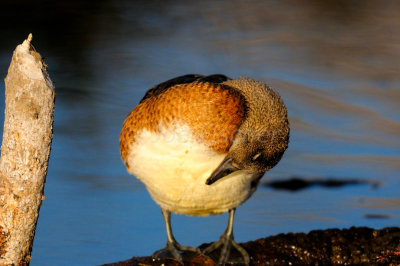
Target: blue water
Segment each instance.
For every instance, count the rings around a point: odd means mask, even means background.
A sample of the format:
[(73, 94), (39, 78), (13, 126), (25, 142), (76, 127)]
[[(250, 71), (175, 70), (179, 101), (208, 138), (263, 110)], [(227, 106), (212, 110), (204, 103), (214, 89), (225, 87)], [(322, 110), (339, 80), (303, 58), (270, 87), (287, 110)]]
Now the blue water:
[[(299, 232), (336, 227), (365, 226), (377, 228), (400, 225), (400, 108), (400, 21), (398, 17), (399, 3), (395, 1), (371, 1), (360, 3), (351, 1), (338, 3), (313, 1), (296, 4), (288, 1), (159, 1), (154, 2), (138, 1), (59, 2), (40, 8), (28, 3), (18, 8), (10, 3), (1, 12), (3, 41), (0, 45), (0, 73), (5, 77), (13, 49), (32, 31), (36, 49), (45, 57), (50, 75), (56, 87), (56, 102), (53, 146), (45, 190), (46, 199), (41, 208), (33, 250), (31, 265), (96, 265), (149, 254), (165, 245), (166, 239), (159, 207), (152, 201), (143, 185), (127, 173), (119, 157), (118, 137), (123, 120), (150, 87), (175, 76), (190, 73), (210, 74), (223, 73), (231, 77), (248, 76), (267, 82), (279, 92), (287, 105), (292, 130), (289, 148), (280, 163), (265, 176), (262, 184), (272, 180), (287, 180), (294, 176), (306, 179), (358, 179), (380, 184), (376, 186), (367, 183), (336, 188), (313, 187), (295, 192), (276, 190), (263, 186), (244, 204), (238, 208), (235, 225), (235, 238), (241, 242), (286, 232)], [(195, 245), (216, 240), (225, 229), (227, 215), (199, 218), (174, 215), (172, 221), (176, 238), (185, 245)], [(382, 214), (389, 218), (376, 219), (366, 218), (370, 214)], [(4, 96), (2, 92), (0, 106), (4, 110)]]

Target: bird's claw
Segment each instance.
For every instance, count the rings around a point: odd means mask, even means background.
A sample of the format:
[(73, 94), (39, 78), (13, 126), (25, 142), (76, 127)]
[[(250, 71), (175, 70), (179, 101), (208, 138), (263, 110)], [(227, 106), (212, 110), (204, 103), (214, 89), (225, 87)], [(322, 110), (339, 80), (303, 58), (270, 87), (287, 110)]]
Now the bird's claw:
[(191, 247), (189, 246), (182, 246), (178, 243), (172, 243), (168, 242), (166, 247), (157, 251), (155, 251), (152, 255), (153, 258), (172, 258), (178, 261), (184, 263), (182, 262), (187, 261), (194, 256), (201, 253), (200, 249)]
[[(210, 257), (218, 258), (218, 265), (224, 265), (228, 262), (235, 262), (235, 266), (238, 263), (242, 263), (244, 265), (249, 265), (250, 261), (249, 255), (244, 248), (243, 248), (234, 241), (233, 237), (229, 237), (224, 234), (220, 238), (220, 240), (213, 243), (204, 250), (203, 249), (203, 254), (204, 254)], [(238, 257), (233, 258), (231, 250), (233, 247), (241, 257), (240, 262)], [(220, 248), (221, 250), (219, 253), (219, 259), (215, 253), (216, 253)]]

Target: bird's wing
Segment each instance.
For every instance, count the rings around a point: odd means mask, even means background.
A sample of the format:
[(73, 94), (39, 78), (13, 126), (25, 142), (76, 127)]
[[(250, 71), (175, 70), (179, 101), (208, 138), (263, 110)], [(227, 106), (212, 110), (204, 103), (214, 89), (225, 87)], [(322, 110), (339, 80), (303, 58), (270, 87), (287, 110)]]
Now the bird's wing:
[[(161, 130), (177, 131), (183, 126), (189, 129), (193, 137), (196, 141), (205, 145), (216, 152), (221, 153), (227, 153), (230, 147), (239, 127), (245, 118), (247, 111), (247, 106), (244, 97), (236, 90), (228, 86), (220, 84), (226, 77), (221, 75), (205, 77), (191, 75), (177, 78), (175, 81), (168, 81), (155, 87), (150, 90), (136, 108), (129, 114), (125, 121), (121, 132), (120, 141), (121, 154), (123, 159), (127, 156), (128, 150), (135, 142), (136, 136), (144, 130), (155, 132), (161, 132)], [(218, 83), (208, 81), (209, 79), (218, 81)], [(196, 80), (192, 82), (187, 81), (192, 79)]]

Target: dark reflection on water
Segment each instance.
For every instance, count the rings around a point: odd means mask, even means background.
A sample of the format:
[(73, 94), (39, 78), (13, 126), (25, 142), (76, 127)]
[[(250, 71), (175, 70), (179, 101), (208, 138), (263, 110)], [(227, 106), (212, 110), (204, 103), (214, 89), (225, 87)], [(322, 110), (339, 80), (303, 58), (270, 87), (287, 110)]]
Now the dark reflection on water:
[(377, 189), (380, 185), (379, 181), (347, 178), (349, 179), (340, 178), (342, 179), (332, 178), (311, 178), (291, 177), (290, 179), (284, 180), (276, 180), (267, 182), (261, 185), (266, 187), (270, 187), (274, 189), (281, 190), (293, 191), (294, 192), (313, 187), (338, 188), (354, 185), (369, 185)]
[[(165, 244), (164, 229), (158, 207), (153, 203), (142, 184), (127, 174), (119, 158), (118, 137), (122, 122), (129, 111), (137, 104), (148, 88), (164, 80), (187, 73), (223, 73), (231, 77), (250, 76), (267, 82), (278, 90), (287, 104), (292, 128), (290, 146), (281, 163), (264, 177), (264, 182), (285, 180), (294, 176), (315, 176), (348, 182), (361, 179), (366, 182), (380, 182), (378, 187), (363, 185), (343, 186), (338, 189), (319, 187), (292, 193), (260, 187), (253, 197), (238, 210), (235, 234), (238, 241), (246, 241), (277, 233), (337, 227), (368, 226), (377, 228), (400, 225), (399, 201), (400, 145), (400, 112), (398, 105), (400, 98), (400, 36), (399, 3), (394, 1), (111, 1), (17, 1), (2, 3), (0, 15), (2, 41), (0, 45), (0, 73), (5, 77), (13, 49), (32, 31), (34, 38), (34, 45), (45, 58), (57, 93), (52, 155), (45, 191), (46, 199), (42, 207), (33, 252), (32, 265), (91, 265), (126, 259), (134, 255), (147, 255)], [(227, 216), (203, 218), (172, 217), (177, 239), (185, 244), (194, 245), (215, 240), (224, 229)]]

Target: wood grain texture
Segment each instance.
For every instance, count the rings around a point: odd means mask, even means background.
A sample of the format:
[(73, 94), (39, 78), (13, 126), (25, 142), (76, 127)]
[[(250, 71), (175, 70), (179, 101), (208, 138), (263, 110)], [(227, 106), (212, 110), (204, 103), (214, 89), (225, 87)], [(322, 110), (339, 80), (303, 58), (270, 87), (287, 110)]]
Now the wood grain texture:
[(24, 43), (18, 46), (14, 52), (5, 82), (6, 86), (6, 103), (3, 139), (1, 150), (0, 171), (0, 228), (1, 232), (0, 265), (24, 265), (29, 264), (38, 215), (41, 203), (44, 198), (43, 192), (52, 139), (52, 131), (55, 91), (46, 69), (46, 65), (42, 60), (40, 54), (36, 52), (30, 43), (31, 34)]

